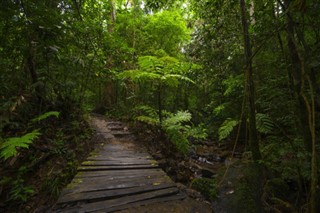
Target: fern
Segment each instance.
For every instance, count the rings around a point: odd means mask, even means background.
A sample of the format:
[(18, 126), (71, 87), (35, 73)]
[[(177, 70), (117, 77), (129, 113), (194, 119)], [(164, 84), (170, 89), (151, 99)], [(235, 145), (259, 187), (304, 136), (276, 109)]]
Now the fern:
[(228, 137), (234, 129), (234, 128), (239, 122), (236, 120), (234, 120), (229, 118), (227, 119), (226, 119), (220, 127), (218, 131), (219, 133), (219, 141), (220, 141)]
[(158, 118), (156, 118), (148, 116), (138, 116), (135, 118), (138, 122), (139, 121), (143, 123), (150, 124), (148, 125), (154, 126), (158, 125), (160, 123)]
[(158, 118), (156, 110), (150, 106), (146, 105), (140, 105), (134, 108), (135, 114), (135, 120), (139, 121), (146, 124), (153, 126), (155, 126), (159, 125), (159, 118)]
[(41, 135), (38, 131), (39, 130), (36, 130), (32, 132), (24, 135), (25, 136), (19, 137), (12, 137), (6, 140), (5, 141), (0, 147), (0, 157), (5, 159), (5, 160), (13, 156), (16, 156), (17, 154), (17, 148), (28, 148), (31, 143), (37, 138)]
[[(166, 134), (170, 140), (175, 146), (180, 153), (186, 154), (188, 153), (190, 145), (188, 137), (193, 136), (191, 137), (205, 139), (207, 136), (206, 131), (202, 126), (196, 127), (191, 127), (193, 126), (182, 124), (186, 122), (190, 122), (191, 118), (191, 113), (187, 111), (179, 111), (175, 114), (164, 111), (163, 115), (166, 116), (163, 121), (161, 127)], [(136, 116), (135, 119), (139, 121), (147, 124), (152, 126), (156, 126), (160, 125), (159, 119), (156, 114), (156, 110), (149, 106), (142, 105), (135, 108), (135, 110), (139, 112), (143, 112), (145, 115)]]
[(189, 137), (191, 136), (195, 138), (203, 138), (203, 139), (207, 136), (205, 132), (205, 129), (200, 126), (198, 127), (192, 127), (188, 125), (184, 125), (183, 123), (186, 122), (190, 122), (191, 118), (191, 113), (187, 111), (179, 111), (175, 114), (172, 114), (165, 118), (163, 122), (162, 127), (168, 136), (172, 143), (176, 146), (177, 150), (186, 155), (189, 150), (190, 144), (188, 138)]
[(178, 111), (176, 114), (170, 117), (166, 118), (163, 122), (163, 126), (168, 127), (178, 124), (181, 124), (183, 122), (189, 122), (191, 119), (191, 113), (190, 113), (187, 111)]
[[(34, 132), (28, 133), (20, 137), (13, 137), (5, 139), (3, 143), (0, 143), (0, 157), (6, 160), (9, 158), (17, 155), (17, 149), (20, 148), (24, 148), (28, 149), (30, 144), (42, 134), (37, 130), (32, 131)], [(49, 111), (31, 120), (32, 123), (41, 121), (51, 116), (59, 117), (59, 112), (55, 111)]]
[(48, 112), (47, 112), (31, 120), (33, 122), (38, 122), (47, 118), (51, 116), (54, 116), (58, 118), (60, 113), (56, 111), (50, 111)]
[(261, 133), (267, 134), (268, 133), (272, 132), (273, 128), (274, 128), (274, 124), (272, 120), (267, 114), (257, 113), (256, 116), (256, 124), (257, 130)]

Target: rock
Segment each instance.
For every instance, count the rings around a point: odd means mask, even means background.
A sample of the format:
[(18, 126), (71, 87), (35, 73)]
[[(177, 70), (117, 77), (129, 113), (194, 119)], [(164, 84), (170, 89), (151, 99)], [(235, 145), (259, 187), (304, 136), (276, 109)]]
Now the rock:
[(205, 200), (204, 196), (199, 192), (195, 190), (189, 188), (188, 187), (185, 191), (188, 196), (192, 198), (201, 200)]
[(188, 188), (186, 188), (188, 187), (183, 184), (181, 183), (176, 183), (177, 186), (180, 190), (185, 192)]

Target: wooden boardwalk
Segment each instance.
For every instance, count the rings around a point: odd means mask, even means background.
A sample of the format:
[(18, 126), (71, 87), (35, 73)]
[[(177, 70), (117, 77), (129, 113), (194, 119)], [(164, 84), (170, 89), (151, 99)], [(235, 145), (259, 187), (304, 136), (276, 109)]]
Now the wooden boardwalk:
[[(70, 184), (63, 190), (55, 208), (54, 212), (112, 212), (142, 205), (175, 200), (180, 200), (186, 198), (185, 194), (181, 193), (174, 183), (158, 166), (157, 162), (143, 149), (135, 145), (132, 140), (121, 137), (130, 133), (123, 127), (121, 123), (109, 122), (97, 126), (98, 134), (104, 134), (105, 138), (108, 138), (107, 142), (90, 154), (86, 161), (78, 168), (78, 172)], [(102, 128), (104, 124), (109, 128)]]

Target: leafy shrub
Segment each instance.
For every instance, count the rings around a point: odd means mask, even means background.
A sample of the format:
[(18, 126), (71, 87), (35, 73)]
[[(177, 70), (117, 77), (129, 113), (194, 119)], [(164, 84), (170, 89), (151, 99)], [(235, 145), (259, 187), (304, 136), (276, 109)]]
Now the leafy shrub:
[[(34, 132), (28, 133), (20, 137), (11, 137), (4, 140), (4, 142), (0, 143), (0, 157), (6, 160), (9, 158), (17, 155), (17, 149), (20, 148), (24, 148), (28, 149), (30, 144), (42, 134), (37, 130), (32, 131)], [(45, 113), (31, 120), (31, 122), (38, 122), (52, 116), (58, 117), (59, 116), (59, 112), (54, 111), (50, 111), (50, 112)]]
[[(272, 132), (274, 128), (274, 123), (271, 118), (267, 114), (257, 113), (256, 116), (256, 127), (258, 132), (260, 133), (267, 134)], [(234, 129), (239, 123), (240, 122), (234, 119), (228, 118), (222, 123), (222, 124), (219, 129), (218, 134), (219, 132), (219, 141), (220, 141), (228, 137), (232, 133)]]
[(193, 179), (191, 183), (191, 188), (196, 190), (198, 191), (204, 196), (208, 199), (213, 200), (217, 198), (217, 187), (213, 179), (205, 178), (195, 178), (197, 179)]
[[(201, 125), (197, 127), (186, 125), (186, 123), (190, 123), (192, 117), (190, 112), (186, 111), (179, 111), (176, 113), (171, 113), (164, 111), (163, 113), (166, 117), (164, 118), (162, 123), (160, 127), (166, 134), (170, 140), (176, 147), (181, 153), (186, 154), (188, 153), (190, 144), (188, 138), (190, 137), (199, 138), (203, 139), (207, 137), (206, 131)], [(139, 115), (134, 119), (152, 126), (156, 126), (160, 125), (160, 123), (156, 113), (156, 110), (151, 107), (147, 106), (138, 106), (142, 113), (146, 113), (146, 115)]]
[(186, 154), (189, 150), (189, 143), (188, 138), (191, 136), (195, 138), (206, 138), (206, 136), (205, 129), (198, 127), (198, 128), (187, 125), (182, 124), (188, 121), (189, 123), (191, 119), (191, 115), (192, 114), (187, 111), (179, 111), (175, 114), (171, 114), (166, 118), (165, 118), (163, 122), (162, 127), (168, 136), (170, 140), (174, 143), (177, 148), (181, 153)]
[(219, 141), (220, 141), (228, 137), (231, 133), (236, 125), (238, 125), (239, 122), (233, 119), (227, 118), (229, 119), (226, 119), (220, 127), (218, 133), (219, 131)]
[(34, 190), (33, 188), (29, 186), (25, 186), (24, 181), (22, 178), (18, 178), (17, 180), (13, 181), (12, 186), (12, 187), (9, 193), (10, 197), (9, 199), (15, 201), (20, 201), (25, 202), (30, 196), (34, 194)]
[(24, 135), (21, 137), (12, 137), (7, 139), (0, 147), (0, 157), (5, 159), (5, 160), (13, 156), (16, 156), (17, 154), (17, 148), (28, 148), (31, 143), (32, 143), (34, 139), (39, 138), (37, 137), (41, 134), (37, 131), (39, 130), (36, 130), (32, 132)]
[(256, 122), (257, 130), (261, 133), (267, 134), (268, 133), (272, 132), (273, 128), (274, 128), (274, 124), (271, 118), (267, 114), (257, 113), (256, 116)]

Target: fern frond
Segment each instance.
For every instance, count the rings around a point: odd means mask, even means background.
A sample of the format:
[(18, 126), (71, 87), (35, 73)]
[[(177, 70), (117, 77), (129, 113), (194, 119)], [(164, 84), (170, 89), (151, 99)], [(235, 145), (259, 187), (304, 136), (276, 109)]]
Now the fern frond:
[(257, 130), (261, 133), (262, 133), (266, 134), (272, 132), (272, 131), (274, 127), (274, 123), (268, 114), (257, 113), (256, 116), (256, 122)]
[(48, 112), (47, 112), (31, 120), (31, 122), (38, 122), (47, 118), (51, 116), (54, 116), (58, 118), (60, 113), (56, 111), (50, 111)]
[(144, 70), (149, 70), (150, 68), (154, 69), (156, 67), (161, 67), (163, 66), (163, 62), (158, 59), (157, 57), (153, 56), (141, 56), (140, 58), (139, 56), (138, 63), (140, 68)]
[(21, 137), (12, 137), (7, 139), (0, 147), (0, 157), (5, 159), (5, 160), (13, 156), (16, 156), (17, 152), (17, 148), (28, 148), (31, 143), (37, 138), (41, 135), (37, 130), (34, 131), (25, 135)]
[(220, 141), (228, 137), (234, 129), (234, 128), (239, 122), (239, 121), (228, 118), (229, 119), (226, 119), (220, 127), (218, 131), (219, 135), (219, 141)]
[(145, 71), (137, 70), (127, 70), (118, 74), (117, 77), (119, 77), (121, 79), (131, 79), (131, 80), (136, 82), (149, 80), (160, 79), (161, 76), (159, 74)]
[(152, 117), (146, 116), (139, 116), (134, 119), (143, 123), (150, 124), (148, 125), (154, 126), (158, 125), (160, 122), (158, 121), (160, 120)]
[(191, 119), (191, 113), (187, 111), (178, 111), (177, 113), (172, 116), (167, 118), (163, 121), (163, 125), (167, 127), (176, 125), (177, 124), (181, 124), (183, 122), (189, 122)]

